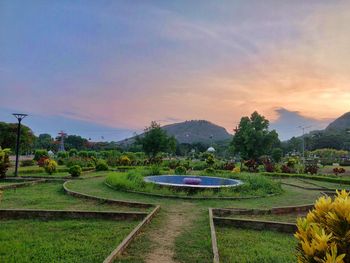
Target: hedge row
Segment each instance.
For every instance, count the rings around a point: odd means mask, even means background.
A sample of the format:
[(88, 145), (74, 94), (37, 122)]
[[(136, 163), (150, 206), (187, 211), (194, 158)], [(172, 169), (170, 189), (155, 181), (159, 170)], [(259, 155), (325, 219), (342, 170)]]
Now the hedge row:
[(280, 173), (274, 173), (262, 172), (261, 174), (266, 176), (279, 177), (292, 177), (297, 178), (310, 179), (319, 181), (323, 181), (327, 182), (345, 184), (350, 184), (350, 179), (347, 179), (335, 177), (331, 177), (314, 175), (304, 174), (298, 174)]

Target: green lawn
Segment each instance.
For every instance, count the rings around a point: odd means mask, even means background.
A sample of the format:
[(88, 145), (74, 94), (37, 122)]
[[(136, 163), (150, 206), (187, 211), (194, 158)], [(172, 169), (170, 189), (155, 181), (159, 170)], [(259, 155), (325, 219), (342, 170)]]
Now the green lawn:
[(220, 257), (220, 261), (223, 263), (289, 263), (296, 262), (295, 249), (297, 243), (293, 236), (285, 234), (269, 231), (265, 231), (245, 230), (227, 227), (216, 227), (218, 246)]
[(129, 233), (135, 227), (138, 222), (134, 221), (118, 221), (96, 220), (60, 220), (50, 221), (28, 220), (2, 220), (0, 223), (0, 262), (4, 262), (9, 263), (14, 262), (18, 263), (25, 262), (76, 262), (89, 263), (102, 262), (118, 245)]
[(67, 195), (64, 191), (62, 186), (62, 182), (55, 183), (44, 183), (17, 189), (9, 189), (3, 191), (3, 197), (0, 203), (0, 208), (19, 208), (42, 209), (54, 209), (75, 210), (79, 210), (118, 211), (140, 211), (145, 209), (139, 208), (132, 208), (124, 206), (105, 204), (93, 201), (81, 199)]

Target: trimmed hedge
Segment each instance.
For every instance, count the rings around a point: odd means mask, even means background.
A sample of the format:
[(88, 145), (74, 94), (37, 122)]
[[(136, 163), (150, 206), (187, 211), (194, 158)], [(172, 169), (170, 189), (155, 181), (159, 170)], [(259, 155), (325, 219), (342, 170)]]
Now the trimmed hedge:
[(279, 177), (292, 177), (297, 178), (310, 179), (319, 181), (323, 181), (327, 182), (345, 184), (349, 184), (350, 186), (350, 179), (347, 179), (334, 177), (320, 176), (316, 175), (300, 174), (279, 173), (274, 173), (262, 172), (261, 174), (266, 176)]

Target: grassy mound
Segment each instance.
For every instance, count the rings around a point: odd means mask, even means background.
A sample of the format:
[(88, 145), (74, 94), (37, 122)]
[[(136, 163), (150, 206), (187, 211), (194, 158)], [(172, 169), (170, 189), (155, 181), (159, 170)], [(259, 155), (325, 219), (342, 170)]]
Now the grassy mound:
[[(128, 191), (134, 191), (155, 194), (168, 195), (202, 197), (238, 197), (261, 196), (272, 194), (277, 194), (282, 192), (282, 189), (279, 183), (257, 174), (246, 174), (234, 175), (235, 179), (241, 180), (244, 182), (241, 186), (218, 189), (208, 189), (202, 190), (202, 189), (195, 191), (192, 189), (181, 189), (158, 185), (151, 183), (144, 182), (144, 177), (146, 174), (141, 171), (134, 170), (127, 173), (111, 173), (106, 177), (106, 182), (114, 188), (119, 190)], [(232, 177), (232, 174), (215, 174), (215, 176)]]

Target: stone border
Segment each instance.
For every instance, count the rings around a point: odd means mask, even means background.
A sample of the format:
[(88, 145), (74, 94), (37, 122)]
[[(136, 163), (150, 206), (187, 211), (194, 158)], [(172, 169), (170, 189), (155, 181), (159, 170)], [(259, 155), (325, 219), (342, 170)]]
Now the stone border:
[(237, 197), (196, 197), (186, 196), (166, 195), (143, 192), (128, 190), (124, 190), (118, 189), (111, 185), (106, 182), (104, 182), (105, 185), (114, 190), (120, 191), (128, 193), (139, 194), (163, 198), (181, 199), (198, 200), (239, 200), (254, 199), (270, 197), (275, 196), (280, 194), (270, 194), (263, 196), (257, 196)]
[(296, 224), (281, 222), (268, 221), (258, 220), (244, 219), (240, 219), (221, 217), (213, 217), (213, 219), (214, 223), (223, 226), (232, 226), (240, 228), (248, 229), (261, 230), (271, 230), (284, 233), (294, 233), (298, 230)]
[(211, 235), (211, 239), (213, 255), (213, 263), (219, 263), (220, 261), (218, 248), (217, 244), (217, 240), (216, 235), (215, 226), (213, 218), (213, 212), (212, 208), (209, 208), (209, 219)]
[(16, 183), (16, 182), (12, 180), (8, 180), (15, 183), (11, 184), (0, 186), (0, 190), (16, 189), (18, 188), (25, 187), (33, 185), (47, 182), (47, 180), (43, 179), (39, 179), (37, 180), (27, 180), (26, 182), (22, 182)]
[(124, 212), (102, 211), (94, 211), (60, 210), (49, 210), (27, 209), (0, 209), (0, 219), (52, 219), (81, 219), (102, 219), (125, 220), (140, 220), (144, 218), (149, 214), (145, 212)]
[(102, 262), (104, 263), (111, 263), (126, 250), (129, 245), (136, 237), (142, 230), (145, 226), (149, 224), (154, 217), (158, 212), (160, 210), (160, 206), (158, 204), (152, 211), (152, 212), (148, 214), (146, 218), (138, 225), (134, 228), (132, 232), (120, 243), (116, 249), (112, 251), (110, 255)]
[(69, 195), (80, 198), (102, 202), (102, 203), (113, 204), (121, 205), (129, 207), (148, 208), (153, 207), (156, 205), (155, 204), (130, 201), (117, 200), (113, 199), (104, 198), (86, 194), (74, 191), (68, 189), (67, 184), (71, 181), (67, 181), (63, 184), (63, 188), (65, 192)]
[(309, 190), (318, 191), (326, 190), (328, 188), (321, 187), (317, 188), (313, 187), (307, 187), (301, 186), (294, 184), (289, 183), (281, 182), (282, 185), (292, 186), (293, 187), (300, 188), (305, 190)]
[(232, 215), (261, 215), (272, 214), (276, 215), (289, 214), (296, 213), (307, 212), (313, 208), (314, 208), (314, 204), (308, 204), (304, 205), (296, 206), (274, 207), (270, 209), (239, 209), (241, 208), (236, 209), (232, 209), (226, 208), (227, 209), (219, 208), (212, 208), (214, 216), (219, 217), (226, 217)]

